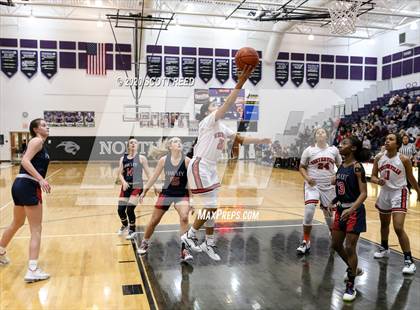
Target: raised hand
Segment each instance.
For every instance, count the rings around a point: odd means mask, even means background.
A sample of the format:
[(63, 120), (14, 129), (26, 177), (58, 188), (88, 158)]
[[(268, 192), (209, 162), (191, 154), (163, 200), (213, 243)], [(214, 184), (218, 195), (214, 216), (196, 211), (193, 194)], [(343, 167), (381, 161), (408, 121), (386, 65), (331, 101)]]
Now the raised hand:
[[(250, 65), (245, 65), (243, 70), (241, 72), (240, 70), (240, 75), (238, 76), (238, 80), (237, 84), (235, 88), (239, 89), (242, 88), (242, 87), (250, 76), (255, 68), (256, 67), (254, 67)], [(239, 71), (238, 72), (239, 74)]]

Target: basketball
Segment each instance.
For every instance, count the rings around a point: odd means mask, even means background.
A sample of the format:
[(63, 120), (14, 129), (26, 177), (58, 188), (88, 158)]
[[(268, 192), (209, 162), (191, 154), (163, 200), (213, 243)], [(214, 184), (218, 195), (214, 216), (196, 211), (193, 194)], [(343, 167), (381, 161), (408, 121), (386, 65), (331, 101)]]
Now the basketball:
[(235, 58), (236, 65), (239, 70), (243, 70), (244, 66), (246, 65), (250, 65), (254, 67), (258, 66), (259, 60), (259, 56), (256, 50), (250, 47), (243, 47), (236, 53)]

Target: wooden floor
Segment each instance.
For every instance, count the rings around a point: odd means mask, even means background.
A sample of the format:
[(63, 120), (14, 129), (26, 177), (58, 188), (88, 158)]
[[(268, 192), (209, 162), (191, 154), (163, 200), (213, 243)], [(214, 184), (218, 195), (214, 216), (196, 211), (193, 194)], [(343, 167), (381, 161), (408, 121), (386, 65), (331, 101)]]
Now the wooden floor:
[[(142, 281), (131, 244), (115, 234), (120, 225), (116, 210), (119, 188), (116, 183), (116, 165), (92, 163), (88, 164), (50, 164), (48, 179), (52, 187), (52, 193), (44, 196), (44, 212), (43, 235), (39, 265), (52, 275), (50, 280), (28, 285), (24, 283), (23, 278), (26, 269), (29, 232), (27, 224), (22, 228), (8, 247), (8, 255), (12, 261), (10, 265), (0, 268), (0, 309), (149, 309), (147, 294), (123, 295), (122, 286), (140, 284), (144, 292), (147, 284)], [(224, 175), (220, 201), (224, 208), (233, 208), (242, 212), (253, 210), (258, 216), (258, 221), (301, 220), (303, 215), (303, 182), (301, 176), (295, 171), (276, 169), (240, 161), (236, 164), (219, 164), (219, 175)], [(0, 168), (0, 233), (10, 222), (12, 217), (13, 203), (11, 199), (10, 188), (19, 167), (2, 164)], [(406, 219), (406, 230), (410, 238), (413, 255), (420, 259), (420, 204), (416, 202), (416, 192), (410, 196), (410, 209)], [(379, 242), (380, 238), (378, 213), (374, 207), (375, 198), (379, 192), (377, 186), (369, 184), (368, 189), (369, 197), (366, 202), (368, 231), (361, 236), (374, 242)], [(153, 208), (155, 198), (151, 192), (143, 205), (137, 207), (138, 225), (146, 225)], [(176, 224), (178, 220), (177, 214), (171, 209), (163, 219), (161, 224)], [(391, 231), (390, 244), (393, 249), (400, 250), (396, 236)], [(317, 211), (316, 220), (323, 221), (322, 213)], [(143, 276), (143, 280), (148, 281), (147, 277)]]

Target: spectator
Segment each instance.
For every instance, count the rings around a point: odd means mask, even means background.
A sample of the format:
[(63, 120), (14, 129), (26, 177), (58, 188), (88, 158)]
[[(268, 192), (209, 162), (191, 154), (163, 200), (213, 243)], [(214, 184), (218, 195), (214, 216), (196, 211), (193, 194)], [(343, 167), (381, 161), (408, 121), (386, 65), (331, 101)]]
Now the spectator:
[(372, 146), (371, 148), (371, 143), (368, 137), (366, 136), (364, 136), (363, 143), (363, 148), (365, 148), (369, 150), (371, 150)]
[(407, 156), (412, 162), (414, 158), (414, 156), (417, 153), (415, 145), (413, 143), (409, 143), (409, 136), (406, 134), (405, 133), (402, 137), (402, 144), (399, 150), (399, 152), (403, 155)]

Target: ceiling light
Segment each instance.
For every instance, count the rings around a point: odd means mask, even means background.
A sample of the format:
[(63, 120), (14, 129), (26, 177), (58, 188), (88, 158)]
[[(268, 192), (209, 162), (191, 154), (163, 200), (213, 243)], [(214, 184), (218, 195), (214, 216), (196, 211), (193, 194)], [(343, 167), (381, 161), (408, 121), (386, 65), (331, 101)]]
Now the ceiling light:
[(308, 35), (308, 40), (313, 41), (315, 38), (313, 34), (309, 34), (311, 35)]

